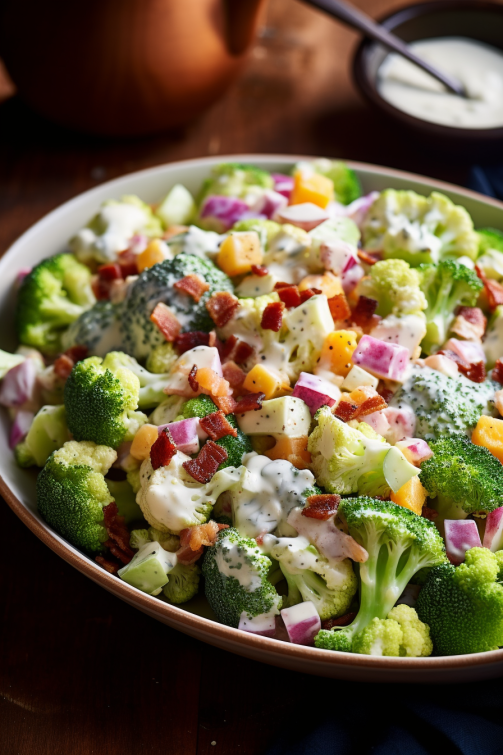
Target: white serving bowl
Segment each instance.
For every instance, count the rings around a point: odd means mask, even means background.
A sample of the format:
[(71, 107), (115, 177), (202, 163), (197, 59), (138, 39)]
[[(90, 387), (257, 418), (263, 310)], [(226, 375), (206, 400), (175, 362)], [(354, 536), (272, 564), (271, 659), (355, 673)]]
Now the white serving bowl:
[[(54, 532), (37, 514), (35, 496), (35, 475), (17, 467), (8, 445), (9, 419), (4, 411), (0, 417), (0, 491), (12, 509), (34, 534), (72, 566), (127, 603), (166, 624), (200, 640), (252, 659), (302, 672), (356, 681), (437, 682), (473, 681), (503, 675), (503, 650), (460, 656), (407, 659), (403, 658), (381, 658), (322, 650), (251, 635), (215, 622), (203, 601), (198, 599), (183, 607), (177, 607), (145, 594), (108, 573)], [(71, 200), (49, 214), (24, 233), (11, 247), (0, 261), (0, 321), (2, 325), (0, 347), (11, 351), (17, 346), (13, 326), (14, 283), (18, 269), (32, 266), (42, 259), (65, 249), (67, 240), (95, 213), (102, 201), (128, 194), (136, 194), (149, 203), (157, 201), (176, 183), (182, 183), (194, 193), (213, 166), (226, 161), (252, 163), (271, 171), (284, 172), (306, 156), (262, 155), (232, 155), (184, 161), (140, 171), (103, 184)], [(436, 189), (466, 208), (473, 218), (476, 227), (488, 226), (503, 229), (503, 203), (451, 185), (407, 173), (359, 163), (349, 163), (359, 176), (365, 193), (386, 188), (411, 189), (424, 194)]]

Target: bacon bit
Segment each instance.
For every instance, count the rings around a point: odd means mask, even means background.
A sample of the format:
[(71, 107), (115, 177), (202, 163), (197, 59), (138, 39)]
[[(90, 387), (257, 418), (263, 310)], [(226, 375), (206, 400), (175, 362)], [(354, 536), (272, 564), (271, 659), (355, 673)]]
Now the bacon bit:
[(211, 519), (208, 523), (197, 525), (183, 529), (180, 533), (180, 542), (181, 546), (189, 546), (192, 551), (199, 551), (203, 546), (210, 547), (216, 543), (218, 534), (221, 530), (229, 528), (229, 525), (223, 524), (219, 524)]
[(365, 296), (359, 296), (356, 306), (351, 316), (352, 322), (361, 327), (364, 328), (368, 326), (373, 316), (378, 305), (378, 301)]
[(479, 361), (475, 363), (469, 363), (452, 350), (447, 349), (436, 352), (437, 354), (446, 356), (457, 364), (459, 372), (464, 375), (473, 382), (480, 383), (486, 379), (486, 373), (483, 361)]
[(299, 306), (302, 302), (300, 294), (297, 285), (292, 285), (290, 286), (284, 286), (278, 290), (278, 295), (281, 301), (287, 308), (291, 308)]
[(358, 415), (360, 407), (356, 404), (351, 402), (352, 401), (341, 400), (337, 406), (334, 413), (336, 417), (344, 422), (348, 422), (356, 418)]
[(467, 340), (473, 340), (480, 341), (485, 332), (487, 323), (487, 319), (480, 308), (476, 307), (459, 307), (457, 315), (450, 329), (454, 333)]
[(104, 557), (98, 554), (94, 560), (108, 572), (112, 574), (117, 574), (118, 570), (122, 567), (120, 564), (110, 559)]
[(301, 514), (306, 517), (322, 520), (327, 520), (336, 513), (341, 499), (339, 495), (333, 494), (320, 494), (309, 496), (306, 500), (306, 506), (302, 509)]
[(175, 315), (169, 307), (160, 301), (154, 309), (149, 319), (154, 323), (168, 342), (173, 342), (181, 332), (181, 324), (178, 320)]
[(67, 356), (75, 363), (82, 360), (86, 358), (88, 354), (88, 348), (83, 345), (75, 345), (66, 350), (64, 353)]
[(358, 418), (362, 417), (387, 408), (388, 405), (384, 398), (380, 395), (376, 395), (368, 398), (360, 405), (358, 414)]
[(312, 297), (316, 295), (318, 295), (322, 294), (322, 290), (312, 287), (314, 288), (308, 288), (300, 292), (301, 303), (303, 303)]
[(137, 255), (133, 251), (129, 250), (124, 251), (119, 253), (117, 259), (119, 265), (121, 269), (121, 273), (123, 278), (125, 279), (130, 276), (138, 275), (137, 259)]
[(211, 439), (211, 440), (216, 441), (226, 436), (230, 436), (237, 437), (237, 429), (232, 426), (227, 419), (223, 411), (220, 410), (210, 414), (205, 417), (201, 418), (199, 423), (202, 428)]
[(204, 484), (210, 481), (218, 469), (221, 463), (228, 458), (227, 451), (210, 439), (204, 445), (195, 459), (190, 459), (183, 463), (183, 467), (193, 479)]
[(237, 344), (233, 353), (233, 361), (237, 364), (243, 364), (252, 356), (254, 352), (254, 348), (244, 341), (239, 340)]
[(162, 237), (164, 240), (168, 240), (187, 231), (188, 231), (188, 226), (182, 225), (170, 225), (163, 234)]
[(351, 315), (351, 310), (347, 301), (345, 294), (341, 293), (336, 295), (328, 300), (329, 309), (335, 322), (348, 319)]
[(193, 551), (190, 547), (190, 545), (186, 545), (176, 551), (177, 558), (177, 562), (186, 565), (190, 565), (194, 563), (199, 560), (204, 553), (204, 547), (201, 547), (198, 551)]
[(428, 507), (429, 506), (424, 505), (422, 509), (422, 516), (431, 521), (434, 521), (438, 516), (438, 512), (432, 508)]
[(176, 452), (176, 446), (171, 436), (170, 432), (167, 429), (160, 433), (157, 439), (152, 446), (150, 450), (150, 456), (151, 464), (154, 470), (163, 466), (167, 466)]
[(122, 270), (119, 264), (114, 262), (115, 263), (108, 263), (100, 266), (97, 270), (99, 277), (102, 281), (111, 281), (123, 278)]
[(116, 502), (113, 501), (103, 508), (104, 524), (109, 538), (105, 543), (113, 555), (125, 564), (129, 563), (134, 555), (134, 551), (129, 546), (130, 533), (125, 523), (125, 518), (118, 515), (118, 508)]
[(265, 398), (265, 393), (260, 392), (249, 394), (241, 398), (237, 403), (234, 410), (236, 414), (248, 412), (249, 411), (258, 410), (262, 407), (262, 403)]
[(121, 548), (116, 545), (113, 540), (109, 539), (103, 543), (109, 550), (112, 555), (116, 558), (121, 561), (124, 565), (130, 562), (133, 556), (129, 556), (121, 550)]
[(98, 301), (106, 300), (109, 299), (110, 289), (110, 283), (102, 280), (98, 275), (93, 275), (91, 279), (91, 287), (94, 295)]
[(209, 346), (210, 334), (200, 331), (189, 331), (191, 332), (180, 333), (174, 340), (174, 345), (180, 355), (193, 348), (200, 346)]
[(222, 367), (223, 376), (227, 381), (232, 389), (237, 389), (241, 387), (243, 383), (245, 378), (245, 373), (234, 361), (230, 361), (225, 363)]
[(221, 359), (224, 360), (231, 357), (231, 355), (239, 340), (236, 336), (232, 334), (226, 341), (222, 343), (219, 351)]
[(491, 311), (495, 310), (497, 306), (503, 304), (503, 286), (495, 280), (488, 279), (481, 268), (476, 265), (475, 270), (479, 279), (483, 282), (488, 301), (489, 307)]
[(485, 330), (487, 319), (479, 307), (472, 307), (462, 306), (458, 308), (457, 314), (464, 317), (467, 321), (474, 325), (479, 325), (483, 324)]
[(332, 618), (324, 620), (320, 623), (323, 629), (330, 630), (337, 626), (347, 626), (352, 623), (355, 618), (357, 614), (354, 612), (350, 612), (338, 618)]
[(268, 268), (262, 265), (251, 265), (251, 273), (259, 277), (264, 277), (268, 275), (269, 273)]
[(229, 322), (232, 317), (239, 306), (239, 301), (236, 296), (228, 292), (223, 291), (214, 293), (204, 304), (210, 316), (217, 327), (222, 327)]
[(262, 329), (269, 329), (277, 333), (282, 328), (283, 312), (285, 305), (281, 300), (280, 302), (270, 302), (265, 308), (262, 315), (261, 326)]
[(494, 381), (498, 382), (503, 385), (503, 360), (499, 359), (496, 362), (494, 367), (491, 373), (491, 377)]
[(199, 391), (199, 384), (196, 378), (198, 369), (196, 364), (194, 364), (191, 369), (187, 377), (190, 388), (196, 393)]
[(214, 402), (226, 415), (229, 414), (234, 413), (237, 403), (235, 399), (231, 396), (221, 396), (219, 397), (213, 397)]
[(283, 288), (290, 287), (293, 285), (290, 283), (278, 281), (275, 285), (274, 287), (274, 291), (278, 291)]
[(257, 545), (262, 546), (263, 544), (264, 534), (266, 533), (262, 533), (255, 538)]
[(368, 252), (364, 250), (358, 250), (357, 253), (359, 259), (364, 263), (371, 266), (375, 264), (382, 259), (382, 252)]
[(65, 354), (63, 354), (57, 358), (54, 363), (54, 371), (57, 376), (63, 380), (66, 380), (69, 376), (74, 366), (74, 361), (70, 357)]
[(197, 274), (191, 273), (180, 280), (176, 281), (173, 285), (175, 289), (192, 297), (196, 303), (199, 302), (204, 293), (209, 290), (210, 286), (204, 279), (203, 277)]
[(394, 394), (394, 391), (388, 388), (382, 380), (380, 380), (376, 389), (378, 394), (385, 400), (388, 405)]
[(215, 331), (213, 330), (209, 332), (208, 337), (208, 345), (211, 347), (217, 347), (218, 339)]

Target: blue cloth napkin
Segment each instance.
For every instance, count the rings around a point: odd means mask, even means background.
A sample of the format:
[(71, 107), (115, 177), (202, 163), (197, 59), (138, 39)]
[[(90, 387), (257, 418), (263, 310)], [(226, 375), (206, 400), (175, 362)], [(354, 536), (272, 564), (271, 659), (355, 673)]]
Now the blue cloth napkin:
[[(438, 755), (503, 755), (503, 679), (467, 684), (447, 685), (403, 685), (361, 684), (305, 678), (299, 686), (299, 702), (297, 710), (291, 710), (291, 725), (286, 727), (288, 733), (279, 737), (267, 751), (267, 755)], [(503, 167), (474, 166), (469, 173), (468, 188), (503, 201)]]

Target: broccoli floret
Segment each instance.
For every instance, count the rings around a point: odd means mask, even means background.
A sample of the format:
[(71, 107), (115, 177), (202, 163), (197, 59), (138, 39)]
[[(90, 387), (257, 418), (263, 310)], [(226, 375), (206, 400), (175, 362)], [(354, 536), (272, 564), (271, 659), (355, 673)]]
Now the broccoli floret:
[(503, 586), (498, 582), (499, 562), (495, 554), (484, 548), (472, 548), (466, 552), (464, 563), (457, 567), (446, 563), (433, 569), (419, 595), (416, 607), (420, 619), (429, 625), (436, 654), (442, 655), (453, 655), (483, 652), (494, 650), (503, 645)]
[(27, 358), (25, 355), (18, 353), (15, 354), (9, 353), (0, 349), (0, 381), (4, 377), (9, 370), (21, 363)]
[(121, 368), (125, 368), (129, 370), (138, 378), (140, 387), (139, 390), (138, 407), (141, 409), (148, 409), (160, 404), (166, 397), (164, 391), (169, 375), (168, 373), (156, 373), (150, 372), (139, 364), (136, 359), (122, 352), (110, 352), (106, 358), (107, 368), (115, 374)]
[(218, 496), (235, 484), (239, 477), (235, 470), (230, 469), (217, 472), (208, 483), (202, 484), (194, 480), (183, 467), (183, 463), (191, 458), (178, 451), (167, 465), (154, 470), (149, 458), (142, 463), (140, 473), (141, 487), (137, 495), (137, 501), (146, 520), (154, 527), (162, 532), (178, 534), (182, 529), (207, 522)]
[(421, 287), (426, 297), (427, 303), (426, 317), (427, 321), (427, 333), (421, 344), (423, 351), (429, 354), (437, 350), (446, 340), (458, 306), (474, 306), (483, 287), (482, 281), (477, 277), (476, 273), (465, 266), (451, 260), (445, 260), (436, 264), (420, 265), (418, 269), (421, 281)]
[(447, 257), (468, 257), (475, 260), (478, 250), (478, 238), (469, 215), (465, 209), (455, 205), (446, 197), (434, 191), (428, 198), (411, 191), (400, 191), (389, 189), (381, 193), (367, 212), (363, 226), (363, 247), (368, 250), (383, 250), (385, 258), (396, 257), (405, 260), (415, 267), (421, 263), (436, 262)]
[(342, 499), (338, 509), (338, 515), (347, 526), (350, 534), (368, 553), (368, 559), (360, 565), (360, 607), (354, 622), (341, 630), (321, 630), (314, 641), (317, 647), (335, 650), (351, 651), (354, 637), (364, 630), (374, 618), (385, 620), (406, 586), (416, 572), (423, 568), (446, 563), (446, 558), (443, 540), (432, 522), (392, 502), (361, 497)]
[(293, 172), (305, 169), (314, 171), (331, 179), (334, 185), (334, 197), (336, 201), (342, 204), (347, 205), (360, 197), (362, 193), (361, 185), (356, 174), (346, 163), (325, 158), (321, 158), (308, 162), (297, 163)]
[(244, 537), (235, 529), (230, 528), (220, 531), (216, 543), (206, 551), (202, 567), (202, 571), (205, 578), (205, 596), (220, 622), (233, 627), (238, 627), (242, 612), (251, 618), (264, 613), (278, 614), (281, 607), (282, 599), (268, 580), (268, 575), (272, 560), (261, 553), (255, 541)]
[(116, 480), (106, 479), (108, 488), (117, 505), (119, 515), (123, 516), (127, 525), (139, 522), (144, 518), (142, 512), (136, 501), (135, 491), (127, 480)]
[[(184, 331), (196, 330), (209, 332), (215, 326), (204, 304), (212, 294), (219, 291), (233, 291), (231, 280), (209, 260), (187, 254), (181, 253), (171, 260), (166, 260), (143, 271), (128, 289), (123, 303), (120, 327), (124, 350), (139, 360), (146, 359), (153, 348), (164, 342), (164, 336), (149, 318), (157, 303), (162, 302), (169, 306), (180, 322)], [(198, 274), (210, 285), (197, 304), (191, 296), (174, 288), (174, 283), (190, 274)]]
[(119, 325), (120, 309), (107, 300), (102, 300), (97, 302), (77, 318), (63, 334), (61, 340), (62, 349), (66, 350), (76, 345), (86, 346), (90, 355), (104, 357), (112, 349), (121, 349), (121, 337), (119, 331)]
[(297, 533), (294, 528), (286, 522), (291, 510), (296, 507), (304, 508), (306, 498), (321, 491), (316, 488), (314, 476), (309, 470), (299, 470), (286, 460), (271, 460), (265, 456), (252, 453), (244, 459), (244, 465), (238, 470), (240, 475), (239, 482), (224, 495), (229, 499), (233, 525), (242, 535), (253, 538), (265, 533), (274, 533), (280, 536), (293, 536)]
[(120, 200), (108, 200), (104, 202), (99, 212), (91, 219), (87, 225), (70, 240), (69, 246), (79, 260), (86, 264), (99, 263), (105, 263), (115, 259), (118, 253), (128, 248), (132, 237), (136, 234), (141, 234), (153, 237), (162, 237), (163, 229), (160, 220), (154, 215), (150, 207), (135, 195), (123, 196)]
[(146, 529), (136, 529), (131, 531), (130, 535), (129, 546), (134, 550), (139, 550), (142, 546), (151, 541), (148, 530)]
[(18, 339), (21, 343), (35, 347), (45, 354), (53, 355), (61, 351), (61, 337), (64, 330), (80, 316), (83, 312), (94, 304), (95, 298), (90, 285), (91, 274), (89, 269), (80, 263), (70, 254), (58, 254), (39, 263), (24, 279), (18, 292), (15, 314), (16, 328)]
[(159, 542), (164, 549), (170, 552), (176, 552), (180, 547), (180, 540), (179, 536), (164, 532), (161, 531), (151, 526), (148, 530), (149, 539), (153, 542)]
[(255, 166), (237, 163), (222, 163), (212, 169), (210, 177), (204, 180), (197, 198), (198, 207), (202, 204), (205, 198), (211, 195), (219, 195), (232, 196), (241, 198), (246, 196), (252, 188), (268, 189), (274, 187), (274, 181), (268, 172)]
[(499, 305), (494, 311), (489, 321), (482, 346), (487, 360), (487, 367), (492, 369), (498, 359), (503, 358), (503, 305)]
[(47, 523), (72, 544), (90, 554), (104, 553), (106, 549), (104, 544), (108, 537), (103, 521), (103, 508), (113, 500), (106, 483), (104, 476), (117, 458), (116, 452), (109, 447), (86, 441), (82, 442), (69, 441), (51, 455), (37, 479), (37, 506), (38, 510)]
[(426, 309), (427, 303), (424, 295), (420, 288), (420, 277), (417, 271), (406, 262), (399, 259), (382, 260), (371, 267), (369, 276), (365, 276), (358, 285), (358, 293), (378, 301), (377, 314), (383, 317), (390, 315), (401, 315), (414, 314)]
[(202, 394), (195, 398), (185, 401), (179, 411), (180, 419), (197, 418), (202, 418), (219, 410), (218, 408), (209, 396)]
[(169, 578), (168, 583), (164, 586), (163, 591), (164, 596), (169, 602), (177, 605), (185, 603), (192, 599), (198, 593), (201, 571), (197, 563), (189, 564), (184, 564), (178, 563), (175, 567), (169, 574)]
[(137, 410), (140, 387), (138, 377), (125, 367), (116, 365), (116, 352), (110, 352), (103, 361), (100, 357), (91, 357), (77, 363), (66, 382), (64, 394), (68, 428), (77, 440), (90, 440), (116, 449), (125, 440), (131, 440), (140, 426), (146, 422), (146, 416)]
[(431, 655), (433, 648), (428, 625), (422, 622), (414, 609), (403, 604), (392, 609), (386, 619), (374, 618), (363, 631), (354, 637), (352, 647), (353, 652), (363, 654), (375, 656), (416, 657), (425, 657)]
[(439, 513), (442, 519), (464, 519), (470, 514), (481, 512), (488, 513), (501, 506), (501, 492), (503, 488), (503, 465), (487, 448), (473, 444), (465, 435), (455, 434), (441, 437), (429, 443), (434, 455), (422, 463), (420, 479), (429, 496), (436, 499), (431, 504)]
[(20, 442), (15, 449), (15, 457), (19, 466), (24, 467), (38, 466), (43, 467), (52, 452), (61, 448), (65, 442), (69, 440), (69, 434), (66, 422), (65, 406), (43, 406), (34, 418), (25, 440)]
[(351, 562), (348, 558), (341, 561), (329, 560), (320, 554), (307, 538), (300, 536), (289, 538), (276, 538), (267, 534), (264, 538), (264, 546), (268, 555), (277, 560), (288, 585), (288, 596), (283, 602), (283, 606), (291, 606), (304, 601), (312, 601), (322, 620), (341, 615), (346, 613), (357, 590), (357, 579), (353, 571)]
[[(391, 486), (385, 475), (384, 465), (385, 459), (391, 447), (365, 423), (361, 423), (361, 428), (352, 428), (333, 415), (329, 407), (322, 407), (316, 414), (317, 427), (309, 435), (308, 448), (312, 458), (311, 467), (319, 485), (331, 493), (344, 494), (358, 493), (385, 497), (390, 494)], [(418, 471), (404, 459), (400, 459), (402, 468), (408, 473), (409, 479)], [(398, 449), (394, 448), (393, 453), (402, 455)]]
[(147, 370), (153, 373), (159, 374), (164, 373), (168, 373), (179, 356), (171, 342), (165, 342), (157, 346), (152, 350), (147, 359), (146, 366)]
[(477, 384), (460, 375), (456, 378), (452, 378), (430, 368), (413, 365), (410, 377), (392, 398), (389, 405), (398, 408), (409, 405), (414, 410), (416, 417), (415, 437), (430, 440), (451, 433), (462, 433), (470, 435), (482, 414), (491, 414), (491, 400), (499, 385), (490, 380)]

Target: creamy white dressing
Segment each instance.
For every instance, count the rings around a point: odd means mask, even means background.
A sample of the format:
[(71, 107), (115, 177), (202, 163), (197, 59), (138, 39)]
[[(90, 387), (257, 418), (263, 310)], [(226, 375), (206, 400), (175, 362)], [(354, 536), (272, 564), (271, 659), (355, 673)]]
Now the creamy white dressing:
[(150, 220), (145, 210), (135, 205), (122, 202), (113, 202), (103, 206), (98, 214), (97, 224), (105, 230), (100, 234), (89, 228), (85, 228), (78, 232), (70, 242), (70, 247), (78, 257), (93, 257), (104, 262), (114, 258), (116, 254), (128, 248), (130, 239), (137, 233), (142, 231)]
[(253, 549), (241, 544), (232, 543), (225, 539), (217, 552), (215, 560), (220, 574), (227, 577), (234, 577), (245, 590), (249, 592), (253, 592), (261, 587), (262, 581), (261, 575), (257, 572), (256, 568), (252, 566), (252, 559), (256, 555)]
[(175, 255), (181, 252), (203, 258), (208, 258), (213, 259), (219, 251), (219, 246), (226, 235), (221, 235), (212, 231), (206, 231), (196, 226), (190, 226), (187, 232), (179, 236), (175, 237), (169, 242), (169, 246)]
[(449, 126), (468, 129), (489, 129), (503, 126), (503, 51), (472, 39), (458, 37), (441, 37), (410, 43), (409, 47), (422, 58), (442, 71), (457, 78), (465, 88), (469, 97), (465, 98), (447, 92), (441, 83), (397, 54), (389, 54), (379, 68), (377, 83), (379, 93), (388, 102), (404, 112), (427, 121)]
[(263, 540), (263, 545), (266, 553), (284, 565), (291, 574), (299, 574), (303, 571), (309, 570), (322, 576), (330, 590), (344, 590), (348, 588), (349, 584), (348, 576), (352, 568), (349, 560), (341, 561), (323, 558), (307, 537), (300, 535), (296, 537), (286, 537), (276, 538), (272, 535), (266, 535)]

